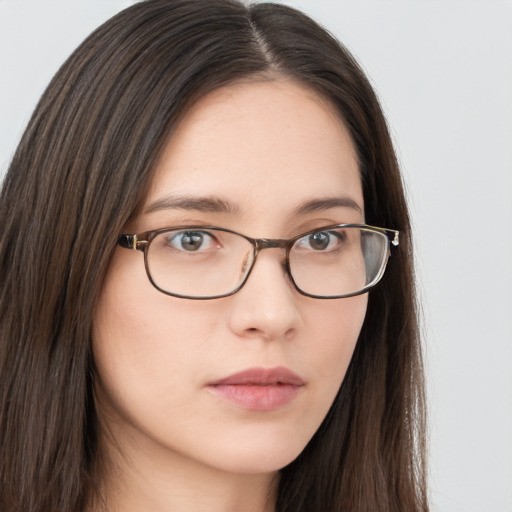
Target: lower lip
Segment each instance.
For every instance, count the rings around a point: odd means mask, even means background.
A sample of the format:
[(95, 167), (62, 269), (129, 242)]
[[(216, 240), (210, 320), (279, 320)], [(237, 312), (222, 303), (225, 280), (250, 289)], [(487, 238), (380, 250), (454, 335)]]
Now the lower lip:
[(266, 385), (242, 384), (240, 385), (214, 385), (208, 387), (212, 392), (231, 403), (248, 410), (259, 411), (269, 411), (277, 409), (291, 402), (298, 394), (302, 386), (287, 384), (276, 384)]

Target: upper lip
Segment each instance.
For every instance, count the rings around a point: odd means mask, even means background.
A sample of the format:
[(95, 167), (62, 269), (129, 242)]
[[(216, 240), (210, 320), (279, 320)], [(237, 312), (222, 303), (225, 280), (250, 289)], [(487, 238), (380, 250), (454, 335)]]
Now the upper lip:
[(288, 368), (280, 366), (272, 368), (251, 368), (228, 376), (210, 383), (211, 386), (230, 385), (271, 385), (284, 384), (298, 386), (304, 385), (304, 380)]

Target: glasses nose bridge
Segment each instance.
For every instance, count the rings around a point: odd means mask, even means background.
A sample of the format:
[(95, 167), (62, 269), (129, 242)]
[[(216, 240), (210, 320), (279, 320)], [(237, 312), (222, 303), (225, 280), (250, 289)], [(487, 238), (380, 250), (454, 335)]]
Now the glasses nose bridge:
[(255, 244), (258, 252), (265, 249), (274, 248), (281, 248), (286, 250), (289, 244), (289, 240), (283, 239), (268, 239), (265, 238), (261, 239), (254, 239)]
[(288, 259), (290, 240), (284, 239), (274, 239), (262, 238), (260, 239), (252, 239), (253, 245), (255, 250), (254, 254), (253, 267), (255, 264), (258, 256), (260, 252), (266, 249), (283, 249), (285, 253), (282, 263), (286, 271), (288, 271)]

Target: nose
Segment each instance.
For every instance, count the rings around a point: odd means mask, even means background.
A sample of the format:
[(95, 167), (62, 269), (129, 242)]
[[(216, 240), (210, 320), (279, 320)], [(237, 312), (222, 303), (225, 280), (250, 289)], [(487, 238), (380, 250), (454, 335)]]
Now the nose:
[(281, 249), (276, 248), (263, 251), (259, 254), (248, 280), (242, 288), (230, 298), (232, 302), (230, 310), (229, 325), (231, 330), (240, 337), (249, 338), (261, 338), (267, 340), (273, 340), (291, 338), (301, 323), (301, 317), (299, 312), (298, 303), (302, 298), (294, 288), (283, 266)]

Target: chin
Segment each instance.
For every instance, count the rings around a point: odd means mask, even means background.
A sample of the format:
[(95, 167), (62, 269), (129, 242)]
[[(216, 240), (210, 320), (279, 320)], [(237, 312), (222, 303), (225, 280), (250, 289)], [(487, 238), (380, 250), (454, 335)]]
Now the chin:
[(228, 472), (242, 474), (273, 473), (278, 471), (291, 463), (298, 457), (305, 447), (305, 443), (290, 443), (290, 440), (283, 440), (279, 443), (274, 441), (268, 442), (264, 447), (259, 443), (250, 443), (246, 441), (244, 444), (237, 446), (234, 444), (222, 450), (222, 455), (220, 459), (216, 456), (216, 464), (218, 468)]

